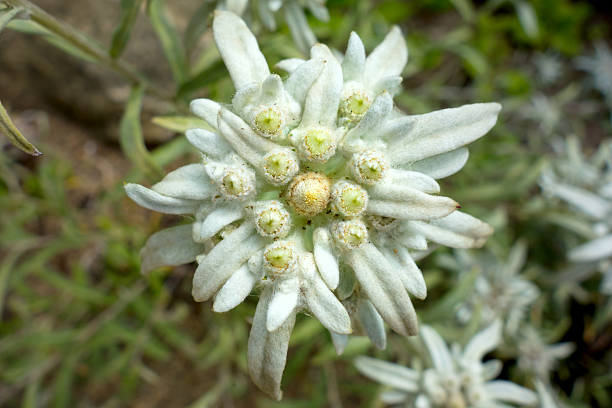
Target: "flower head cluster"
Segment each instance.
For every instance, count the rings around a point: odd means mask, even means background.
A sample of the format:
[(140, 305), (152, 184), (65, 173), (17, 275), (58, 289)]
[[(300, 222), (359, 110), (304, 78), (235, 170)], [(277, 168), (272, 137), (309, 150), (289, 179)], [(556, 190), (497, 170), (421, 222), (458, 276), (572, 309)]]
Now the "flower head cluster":
[(501, 322), (495, 322), (484, 330), (473, 337), (463, 350), (457, 343), (449, 348), (437, 332), (430, 327), (425, 326), (421, 328), (420, 337), (430, 357), (429, 361), (421, 362), (423, 368), (414, 369), (367, 357), (358, 357), (355, 361), (356, 368), (364, 375), (392, 388), (381, 395), (383, 402), (390, 404), (404, 403), (408, 406), (418, 408), (472, 408), (507, 407), (507, 403), (522, 406), (534, 406), (538, 400), (534, 392), (510, 382), (502, 380), (494, 380), (501, 371), (502, 363), (498, 360), (481, 361), (484, 355), (496, 348), (501, 338)]
[(507, 334), (516, 335), (518, 331), (529, 306), (537, 299), (540, 294), (538, 287), (520, 274), (524, 266), (526, 254), (526, 246), (524, 242), (519, 241), (512, 249), (507, 259), (503, 261), (491, 255), (487, 256), (477, 256), (467, 253), (457, 254), (456, 265), (461, 271), (478, 269), (480, 273), (475, 282), (474, 291), (470, 296), (468, 300), (459, 306), (458, 313), (459, 320), (465, 323), (471, 318), (475, 311), (479, 311), (481, 321), (486, 325), (498, 319), (502, 321), (504, 330)]
[(213, 309), (222, 313), (240, 304), (256, 285), (262, 289), (249, 340), (249, 368), (254, 382), (271, 395), (280, 399), (280, 381), (296, 312), (305, 311), (316, 317), (330, 332), (342, 337), (363, 326), (377, 345), (384, 346), (384, 321), (403, 336), (417, 334), (417, 318), (408, 293), (422, 299), (427, 295), (424, 280), (409, 251), (427, 249), (427, 241), (460, 248), (481, 246), (493, 230), (486, 223), (459, 211), (456, 201), (436, 194), (441, 190), (436, 180), (458, 172), (469, 158), (466, 145), (484, 135), (496, 122), (500, 106), (494, 103), (468, 105), (421, 115), (405, 116), (394, 108), (392, 94), (397, 91), (408, 52), (399, 28), (394, 28), (367, 58), (360, 38), (353, 33), (344, 59), (340, 63), (325, 44), (314, 45), (309, 60), (290, 60), (280, 64), (291, 72), (285, 80), (270, 71), (255, 39), (243, 21), (232, 13), (217, 11), (213, 24), (214, 38), (236, 88), (231, 107), (204, 98), (191, 102), (192, 111), (206, 121), (213, 130), (191, 129), (185, 136), (203, 154), (203, 162), (179, 168), (149, 189), (135, 184), (125, 185), (129, 197), (146, 208), (170, 214), (193, 214), (193, 224), (162, 231), (152, 236), (142, 252), (144, 271), (163, 265), (176, 265), (197, 259), (198, 266), (193, 279), (193, 297), (197, 302), (214, 298)]
[(539, 183), (547, 195), (558, 198), (566, 202), (580, 216), (588, 221), (587, 230), (589, 241), (570, 250), (568, 254), (569, 260), (573, 262), (592, 265), (604, 273), (601, 289), (603, 293), (612, 294), (612, 142), (608, 141), (601, 143), (599, 149), (591, 157), (585, 157), (576, 139), (567, 139), (565, 146), (565, 154), (557, 159), (543, 174)]
[(310, 47), (315, 44), (316, 39), (308, 24), (304, 9), (308, 9), (318, 20), (326, 22), (329, 21), (329, 12), (325, 6), (326, 0), (259, 0), (255, 1), (243, 0), (218, 0), (218, 9), (232, 12), (239, 16), (247, 14), (252, 8), (253, 12), (252, 15), (257, 16), (259, 21), (270, 31), (275, 31), (277, 26), (275, 16), (276, 12), (282, 12), (291, 32), (294, 41), (299, 48), (306, 54)]
[(586, 57), (584, 56), (577, 59), (577, 63), (578, 67), (591, 74), (593, 87), (603, 94), (610, 110), (612, 110), (612, 52), (608, 46), (603, 42), (597, 44), (595, 47), (595, 54), (591, 57)]
[(534, 375), (543, 381), (547, 381), (560, 360), (565, 358), (573, 352), (576, 346), (573, 343), (567, 342), (548, 344), (533, 326), (526, 325), (521, 331), (517, 344), (518, 348), (518, 358), (517, 360), (519, 368)]

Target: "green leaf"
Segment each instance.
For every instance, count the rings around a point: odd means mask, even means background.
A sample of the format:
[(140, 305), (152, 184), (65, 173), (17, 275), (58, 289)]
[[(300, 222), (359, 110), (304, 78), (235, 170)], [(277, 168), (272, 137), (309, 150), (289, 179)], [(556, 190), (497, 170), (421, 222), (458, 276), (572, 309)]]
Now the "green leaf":
[(194, 116), (167, 115), (165, 116), (157, 116), (152, 119), (153, 123), (163, 128), (174, 132), (183, 133), (189, 129), (200, 128), (208, 130), (214, 130), (204, 121)]
[(2, 103), (0, 101), (0, 132), (8, 138), (11, 143), (24, 152), (34, 156), (38, 156), (42, 154), (40, 151), (25, 138), (13, 123)]
[(116, 28), (113, 33), (109, 55), (114, 59), (119, 57), (123, 52), (129, 40), (132, 29), (137, 17), (142, 4), (144, 0), (121, 0), (121, 17), (119, 25)]
[(40, 385), (40, 381), (37, 379), (28, 383), (22, 398), (21, 408), (35, 408), (41, 405), (38, 397)]
[(84, 49), (78, 47), (72, 44), (63, 38), (53, 33), (35, 21), (29, 20), (14, 20), (9, 23), (7, 27), (13, 30), (32, 35), (40, 35), (48, 42), (66, 53), (75, 57), (89, 62), (96, 63), (100, 62), (95, 55), (85, 52)]
[(120, 143), (123, 150), (127, 157), (131, 160), (135, 167), (144, 172), (151, 175), (160, 175), (161, 171), (151, 158), (150, 154), (145, 145), (140, 120), (144, 88), (138, 85), (133, 87), (123, 116), (120, 123)]
[(514, 1), (514, 6), (515, 6), (518, 18), (523, 29), (529, 38), (536, 39), (539, 35), (539, 31), (536, 13), (531, 4), (525, 1)]
[(0, 33), (6, 25), (21, 12), (23, 11), (23, 7), (16, 7), (18, 8), (13, 8), (8, 10), (8, 11), (3, 12), (0, 16)]
[(215, 7), (216, 2), (208, 0), (204, 0), (195, 12), (189, 22), (186, 30), (184, 34), (183, 42), (188, 54), (189, 55), (202, 35), (208, 27), (208, 20)]
[(473, 4), (472, 4), (471, 0), (450, 0), (457, 10), (461, 15), (463, 19), (469, 22), (473, 21), (475, 13)]
[(227, 74), (223, 62), (219, 59), (210, 66), (200, 72), (187, 80), (179, 89), (178, 94), (180, 98), (187, 98), (192, 93), (200, 90), (206, 86), (211, 84), (227, 76)]
[(178, 158), (194, 151), (193, 146), (183, 137), (178, 137), (166, 143), (165, 143), (151, 152), (151, 156), (156, 164), (161, 167), (166, 166)]
[(453, 287), (453, 289), (437, 300), (437, 302), (429, 306), (427, 310), (422, 310), (419, 316), (422, 321), (430, 324), (434, 321), (442, 320), (445, 317), (453, 315), (457, 305), (461, 303), (473, 292), (475, 282), (480, 273), (479, 269), (474, 269), (465, 273)]
[(170, 22), (165, 13), (165, 0), (148, 0), (147, 7), (147, 14), (162, 46), (163, 51), (170, 66), (174, 79), (177, 84), (182, 84), (186, 78), (188, 70), (186, 57), (182, 43), (176, 29)]
[(79, 354), (75, 353), (72, 353), (64, 360), (54, 381), (54, 397), (53, 406), (57, 408), (67, 407), (71, 406), (72, 395), (72, 391), (77, 363), (79, 362), (80, 358)]

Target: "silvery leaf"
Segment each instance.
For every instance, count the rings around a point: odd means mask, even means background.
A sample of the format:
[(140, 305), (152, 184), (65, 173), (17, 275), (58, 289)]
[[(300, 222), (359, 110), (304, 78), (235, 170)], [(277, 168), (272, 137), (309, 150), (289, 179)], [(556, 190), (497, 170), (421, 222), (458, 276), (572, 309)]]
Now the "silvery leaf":
[(197, 211), (201, 203), (195, 200), (175, 198), (165, 196), (143, 186), (136, 184), (129, 183), (124, 186), (124, 188), (127, 194), (132, 200), (142, 207), (155, 211), (168, 214), (192, 214)]
[(365, 244), (349, 253), (347, 261), (353, 269), (356, 277), (363, 290), (385, 321), (390, 325), (392, 329), (401, 334), (407, 336), (417, 334), (417, 321), (416, 314), (408, 295), (402, 283), (393, 271), (392, 267), (380, 252), (371, 244)]
[(283, 372), (285, 367), (290, 336), (295, 322), (295, 314), (291, 315), (276, 331), (269, 332), (266, 327), (268, 308), (272, 295), (272, 289), (269, 285), (261, 294), (258, 303), (253, 320), (253, 324), (249, 336), (247, 357), (249, 373), (253, 382), (263, 391), (277, 400), (282, 399), (282, 392), (280, 386)]
[(141, 264), (141, 273), (146, 274), (155, 269), (164, 266), (175, 266), (195, 261), (196, 257), (204, 252), (204, 246), (193, 241), (191, 234), (192, 224), (186, 224), (161, 230), (150, 237), (140, 252)]
[(411, 393), (417, 392), (419, 388), (418, 383), (420, 379), (419, 373), (411, 369), (384, 361), (364, 356), (359, 356), (354, 361), (355, 366), (360, 373), (376, 381), (394, 388)]
[(389, 159), (392, 165), (399, 165), (417, 161), (455, 150), (472, 142), (486, 134), (496, 123), (501, 106), (497, 103), (469, 104), (458, 108), (445, 109), (421, 115), (408, 116), (412, 124), (411, 129), (388, 147)]

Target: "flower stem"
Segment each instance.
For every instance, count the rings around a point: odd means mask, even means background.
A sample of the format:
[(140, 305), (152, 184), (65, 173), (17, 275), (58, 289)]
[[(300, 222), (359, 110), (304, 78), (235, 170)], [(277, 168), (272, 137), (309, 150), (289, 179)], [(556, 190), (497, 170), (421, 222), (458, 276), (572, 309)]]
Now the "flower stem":
[(13, 7), (22, 7), (29, 15), (31, 19), (56, 35), (62, 38), (106, 67), (118, 73), (129, 80), (134, 83), (143, 85), (151, 94), (162, 99), (172, 101), (174, 100), (171, 94), (153, 84), (142, 74), (129, 64), (123, 61), (113, 59), (105, 49), (94, 40), (70, 26), (58, 20), (36, 5), (27, 0), (3, 0), (3, 2)]

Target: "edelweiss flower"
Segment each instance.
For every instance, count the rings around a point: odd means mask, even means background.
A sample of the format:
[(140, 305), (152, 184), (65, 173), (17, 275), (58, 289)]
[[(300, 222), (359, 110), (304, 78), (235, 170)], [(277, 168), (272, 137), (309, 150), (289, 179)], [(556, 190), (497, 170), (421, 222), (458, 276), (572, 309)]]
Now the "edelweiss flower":
[(551, 196), (559, 198), (567, 203), (574, 209), (590, 221), (590, 241), (571, 250), (568, 254), (569, 260), (576, 263), (593, 264), (594, 270), (598, 268), (604, 275), (601, 288), (602, 293), (612, 294), (612, 143), (608, 141), (601, 144), (598, 151), (588, 158), (583, 155), (577, 142), (570, 139), (567, 143), (566, 157), (559, 158), (541, 177), (540, 184), (545, 193)]
[(534, 392), (510, 382), (502, 380), (493, 380), (501, 370), (503, 364), (498, 360), (481, 361), (484, 355), (496, 348), (501, 339), (501, 322), (496, 322), (473, 337), (463, 350), (456, 343), (450, 350), (436, 331), (426, 325), (421, 328), (420, 336), (429, 354), (430, 361), (422, 362), (425, 368), (418, 370), (367, 357), (358, 357), (355, 361), (356, 368), (364, 375), (393, 389), (381, 394), (381, 399), (388, 404), (399, 404), (404, 403), (408, 406), (418, 408), (483, 408), (508, 407), (506, 403), (517, 404), (521, 406), (537, 404), (537, 397)]
[(595, 54), (591, 57), (579, 57), (577, 60), (577, 66), (581, 69), (588, 72), (592, 78), (593, 85), (597, 90), (603, 94), (610, 109), (612, 109), (612, 52), (604, 42), (596, 44), (595, 49)]
[[(326, 0), (259, 0), (250, 2), (255, 9), (254, 13), (258, 16), (262, 24), (270, 31), (276, 31), (276, 26), (275, 13), (281, 10), (284, 12), (284, 17), (288, 25), (295, 43), (304, 53), (308, 52), (309, 48), (315, 44), (316, 38), (313, 33), (308, 24), (304, 9), (306, 8), (319, 20), (325, 22), (329, 21), (329, 12), (325, 6)], [(246, 12), (249, 5), (249, 0), (218, 0), (218, 9), (230, 11), (240, 16)]]
[(542, 83), (546, 85), (550, 85), (554, 83), (563, 75), (564, 69), (563, 62), (558, 54), (548, 52), (546, 53), (539, 53), (535, 55), (533, 59), (537, 76)]
[(528, 308), (538, 297), (540, 292), (536, 285), (519, 275), (525, 263), (526, 247), (525, 242), (517, 242), (511, 250), (507, 260), (503, 261), (493, 256), (477, 256), (464, 252), (456, 255), (451, 266), (461, 271), (468, 271), (476, 268), (481, 272), (475, 283), (475, 290), (464, 304), (459, 305), (458, 314), (459, 320), (466, 324), (475, 311), (479, 311), (483, 324), (488, 324), (498, 319), (503, 322), (504, 331), (512, 336), (516, 334)]
[[(399, 74), (402, 67), (381, 63), (407, 53), (398, 30), (394, 29), (366, 60), (361, 82), (367, 92), (381, 90), (361, 118), (351, 118), (350, 131), (339, 114), (344, 89), (343, 68), (326, 46), (318, 43), (311, 49), (311, 58), (295, 66), (286, 81), (271, 73), (255, 39), (242, 20), (230, 12), (216, 12), (213, 35), (237, 90), (229, 107), (204, 98), (191, 102), (192, 111), (207, 121), (215, 132), (195, 128), (186, 133), (188, 140), (203, 153), (203, 162), (178, 168), (150, 189), (132, 183), (125, 186), (130, 198), (149, 209), (172, 214), (193, 214), (194, 224), (155, 233), (143, 250), (143, 272), (162, 265), (175, 265), (196, 259), (199, 265), (193, 278), (193, 295), (196, 302), (214, 298), (213, 310), (227, 311), (241, 303), (256, 285), (262, 289), (249, 341), (249, 368), (255, 384), (278, 399), (290, 332), (298, 310), (309, 312), (337, 337), (352, 332), (351, 317), (343, 305), (355, 302), (353, 322), (362, 322), (377, 345), (384, 346), (384, 320), (397, 332), (409, 336), (417, 333), (417, 319), (408, 292), (422, 298), (427, 294), (424, 281), (409, 252), (411, 248), (424, 249), (428, 240), (456, 247), (480, 246), (492, 231), (487, 224), (457, 210), (458, 204), (450, 198), (439, 196), (438, 178), (449, 176), (462, 168), (469, 156), (465, 145), (484, 135), (496, 122), (499, 104), (478, 104), (407, 117), (394, 110), (390, 92), (369, 85)], [(353, 48), (360, 39), (352, 35)]]
[(567, 342), (552, 344), (547, 344), (534, 327), (527, 326), (522, 329), (517, 342), (518, 346), (518, 366), (523, 370), (531, 373), (539, 378), (547, 381), (552, 372), (555, 368), (559, 360), (566, 358), (574, 351), (575, 347), (573, 343)]

